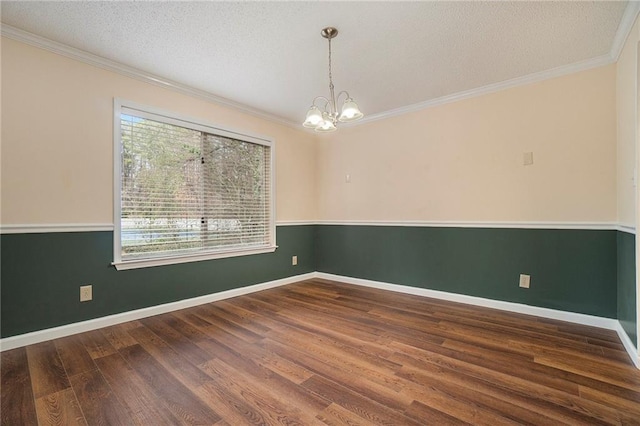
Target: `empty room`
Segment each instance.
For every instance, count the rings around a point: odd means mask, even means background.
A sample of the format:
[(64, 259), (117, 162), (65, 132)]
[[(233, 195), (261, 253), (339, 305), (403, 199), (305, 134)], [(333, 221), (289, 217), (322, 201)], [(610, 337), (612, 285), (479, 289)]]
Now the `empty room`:
[(640, 425), (639, 277), (636, 232), (639, 215), (640, 1), (384, 2), (1, 1), (0, 302), (1, 425), (587, 425)]

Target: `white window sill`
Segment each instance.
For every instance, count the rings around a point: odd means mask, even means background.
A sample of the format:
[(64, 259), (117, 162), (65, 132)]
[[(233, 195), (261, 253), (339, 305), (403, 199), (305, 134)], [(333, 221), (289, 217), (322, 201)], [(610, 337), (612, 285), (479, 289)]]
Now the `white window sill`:
[(151, 267), (209, 260), (258, 254), (271, 253), (277, 249), (277, 246), (271, 246), (262, 248), (246, 250), (233, 251), (223, 252), (205, 253), (158, 258), (148, 259), (142, 259), (122, 261), (115, 261), (111, 264), (118, 270), (124, 270)]

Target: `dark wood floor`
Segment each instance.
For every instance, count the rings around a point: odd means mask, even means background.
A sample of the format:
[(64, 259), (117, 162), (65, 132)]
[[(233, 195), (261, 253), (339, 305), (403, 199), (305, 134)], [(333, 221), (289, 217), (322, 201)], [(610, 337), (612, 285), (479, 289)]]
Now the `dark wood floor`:
[(2, 425), (138, 424), (143, 425), (202, 424), (234, 425), (253, 424), (405, 425), (486, 424), (640, 424), (640, 372), (633, 367), (615, 332), (516, 314), (342, 284), (316, 280), (291, 285), (4, 352), (1, 356), (2, 371), (1, 410)]

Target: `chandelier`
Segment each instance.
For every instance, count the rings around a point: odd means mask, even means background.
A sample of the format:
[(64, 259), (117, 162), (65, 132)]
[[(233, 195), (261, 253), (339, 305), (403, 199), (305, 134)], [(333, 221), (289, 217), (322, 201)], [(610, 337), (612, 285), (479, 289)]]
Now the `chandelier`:
[[(340, 92), (337, 97), (334, 94), (334, 86), (332, 81), (331, 62), (331, 40), (337, 36), (338, 30), (332, 27), (328, 27), (321, 30), (321, 35), (328, 40), (329, 48), (329, 83), (330, 97), (329, 99), (323, 96), (318, 96), (313, 100), (312, 104), (307, 113), (303, 126), (308, 128), (312, 128), (319, 132), (330, 132), (335, 131), (338, 121), (343, 122), (349, 122), (358, 120), (364, 116), (355, 102), (346, 91)], [(337, 107), (337, 102), (343, 94), (346, 95), (339, 115)], [(322, 108), (315, 104), (320, 103)]]

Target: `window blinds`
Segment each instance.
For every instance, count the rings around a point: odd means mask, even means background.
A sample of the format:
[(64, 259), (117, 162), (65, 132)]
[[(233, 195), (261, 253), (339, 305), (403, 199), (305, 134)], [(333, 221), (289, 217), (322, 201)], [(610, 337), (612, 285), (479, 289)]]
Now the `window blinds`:
[(120, 117), (121, 137), (121, 207), (120, 212), (121, 260), (127, 260), (262, 248), (272, 245), (271, 155), (270, 146), (220, 135), (205, 127), (123, 107)]

